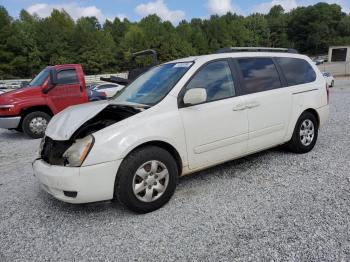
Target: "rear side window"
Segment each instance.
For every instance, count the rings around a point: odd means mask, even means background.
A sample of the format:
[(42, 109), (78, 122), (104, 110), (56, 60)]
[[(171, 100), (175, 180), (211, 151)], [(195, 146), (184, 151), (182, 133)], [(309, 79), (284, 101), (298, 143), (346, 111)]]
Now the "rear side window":
[(58, 72), (57, 77), (58, 83), (61, 84), (74, 84), (79, 83), (77, 75), (75, 69), (70, 69), (66, 70), (63, 70)]
[(298, 85), (312, 82), (316, 80), (316, 74), (312, 67), (306, 60), (297, 58), (278, 57), (276, 60), (282, 69), (283, 73), (284, 74), (286, 79), (289, 86)]
[(282, 87), (278, 72), (274, 63), (271, 58), (245, 58), (243, 59), (238, 59), (238, 63), (242, 73), (245, 84), (246, 92), (248, 94), (270, 90)]
[(208, 64), (202, 67), (195, 75), (191, 80), (185, 89), (202, 88), (206, 89), (207, 95), (207, 102), (218, 100), (231, 97), (235, 95), (234, 83), (230, 67), (227, 61), (216, 61)]

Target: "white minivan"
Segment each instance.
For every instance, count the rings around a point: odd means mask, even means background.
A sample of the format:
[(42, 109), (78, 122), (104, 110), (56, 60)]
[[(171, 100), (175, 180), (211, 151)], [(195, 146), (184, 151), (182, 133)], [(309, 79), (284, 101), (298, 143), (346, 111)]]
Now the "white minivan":
[(45, 137), (42, 141), (39, 158), (33, 163), (34, 172), (44, 190), (60, 200), (71, 203), (83, 203), (116, 199), (133, 211), (141, 213), (150, 212), (163, 206), (173, 195), (179, 177), (253, 153), (284, 144), (292, 151), (298, 153), (305, 153), (311, 151), (316, 142), (319, 128), (325, 123), (329, 114), (329, 99), (327, 86), (322, 74), (308, 57), (294, 53), (287, 49), (250, 49), (246, 50), (240, 49), (225, 49), (218, 53), (202, 56), (186, 58), (170, 62), (154, 67), (139, 77), (120, 92), (112, 100), (73, 106), (54, 116), (48, 126)]

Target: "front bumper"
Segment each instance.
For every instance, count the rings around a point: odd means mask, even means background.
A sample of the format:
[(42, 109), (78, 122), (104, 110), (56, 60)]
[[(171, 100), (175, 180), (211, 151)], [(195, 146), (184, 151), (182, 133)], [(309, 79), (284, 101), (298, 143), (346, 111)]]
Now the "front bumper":
[[(115, 179), (121, 160), (113, 161), (85, 167), (68, 167), (49, 165), (44, 161), (39, 159), (34, 162), (33, 165), (34, 174), (38, 179), (43, 189), (57, 199), (65, 202), (78, 204), (79, 203), (84, 203), (108, 200), (112, 199), (114, 194), (114, 187)], [(76, 196), (72, 197), (64, 193), (67, 192), (77, 192)]]
[(18, 127), (21, 120), (21, 117), (19, 116), (15, 116), (17, 117), (0, 117), (0, 128), (7, 129), (14, 129)]

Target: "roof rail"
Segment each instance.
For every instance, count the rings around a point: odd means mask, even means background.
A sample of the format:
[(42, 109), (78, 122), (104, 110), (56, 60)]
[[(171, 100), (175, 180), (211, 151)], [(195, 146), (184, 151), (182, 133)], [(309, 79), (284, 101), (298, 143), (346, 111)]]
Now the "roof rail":
[(298, 54), (298, 51), (294, 49), (288, 48), (278, 48), (260, 47), (225, 47), (218, 49), (215, 53), (217, 54), (222, 53), (241, 52), (276, 52), (291, 53)]

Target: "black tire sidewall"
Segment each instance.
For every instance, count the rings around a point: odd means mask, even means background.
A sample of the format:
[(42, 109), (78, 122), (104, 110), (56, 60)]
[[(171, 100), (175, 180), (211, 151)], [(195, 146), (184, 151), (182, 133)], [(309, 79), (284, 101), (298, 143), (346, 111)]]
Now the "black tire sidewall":
[(44, 112), (43, 112), (38, 111), (27, 114), (24, 118), (22, 124), (22, 129), (25, 134), (31, 138), (36, 139), (41, 138), (46, 134), (44, 133), (40, 134), (36, 134), (31, 131), (29, 125), (32, 119), (36, 117), (42, 117), (44, 118), (49, 122), (51, 118), (48, 114)]
[[(304, 112), (300, 117), (297, 122), (291, 141), (289, 143), (289, 147), (293, 152), (298, 153), (306, 153), (311, 151), (314, 147), (317, 141), (318, 135), (318, 123), (316, 118), (313, 113), (308, 112)], [(303, 145), (300, 139), (300, 131), (302, 123), (307, 119), (313, 122), (315, 131), (313, 140), (311, 144), (307, 146)]]
[[(115, 197), (124, 205), (131, 210), (138, 213), (145, 213), (153, 211), (159, 208), (168, 202), (173, 194), (176, 188), (178, 177), (178, 170), (176, 162), (169, 152), (162, 148), (154, 146), (149, 146), (136, 150), (128, 155), (123, 161), (118, 171), (115, 184)], [(166, 190), (160, 198), (150, 203), (143, 202), (134, 195), (132, 185), (135, 172), (141, 165), (150, 160), (157, 160), (163, 163), (167, 167), (169, 174), (169, 181)]]

